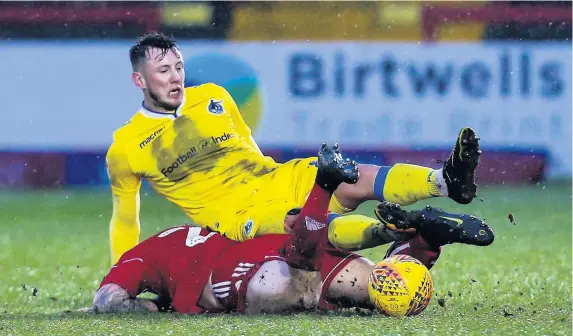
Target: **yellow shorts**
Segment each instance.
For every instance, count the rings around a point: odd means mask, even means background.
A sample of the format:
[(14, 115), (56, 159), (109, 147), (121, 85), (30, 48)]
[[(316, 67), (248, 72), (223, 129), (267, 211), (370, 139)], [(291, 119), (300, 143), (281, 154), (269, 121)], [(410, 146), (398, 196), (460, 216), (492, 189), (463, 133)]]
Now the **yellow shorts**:
[(314, 184), (317, 170), (313, 162), (318, 158), (312, 157), (304, 159), (294, 159), (283, 164), (273, 171), (232, 190), (229, 194), (213, 203), (207, 205), (201, 216), (205, 222), (203, 225), (221, 233), (232, 240), (243, 241), (261, 235), (273, 233), (284, 233), (284, 220), (287, 212), (292, 209), (303, 206)]

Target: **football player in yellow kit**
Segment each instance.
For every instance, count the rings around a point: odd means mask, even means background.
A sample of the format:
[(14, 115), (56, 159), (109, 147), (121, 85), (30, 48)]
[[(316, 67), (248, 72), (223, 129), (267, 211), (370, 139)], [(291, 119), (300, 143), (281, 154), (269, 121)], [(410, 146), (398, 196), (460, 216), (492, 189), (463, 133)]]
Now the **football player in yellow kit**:
[[(129, 51), (133, 69), (132, 80), (143, 93), (143, 103), (134, 116), (114, 133), (114, 139), (107, 154), (107, 164), (113, 198), (113, 213), (110, 225), (111, 261), (116, 262), (123, 253), (138, 243), (140, 230), (139, 215), (139, 191), (142, 179), (146, 179), (156, 191), (178, 206), (197, 224), (221, 233), (232, 239), (240, 241), (268, 233), (282, 233), (285, 213), (303, 205), (313, 185), (316, 173), (315, 158), (297, 159), (281, 164), (263, 155), (254, 140), (233, 99), (225, 89), (215, 84), (184, 88), (185, 75), (183, 57), (173, 40), (161, 34), (151, 34), (141, 38)], [(359, 165), (360, 178), (357, 184), (343, 184), (336, 190), (330, 206), (332, 212), (340, 214), (348, 213), (367, 200), (383, 200), (404, 205), (434, 196), (447, 196), (461, 204), (468, 204), (476, 195), (474, 175), (480, 153), (478, 138), (470, 128), (461, 131), (455, 148), (443, 168), (438, 170), (409, 164), (398, 164), (391, 166)], [(352, 249), (371, 247), (376, 244), (375, 227), (381, 224), (375, 219), (358, 215), (336, 217), (330, 225), (329, 239), (337, 247)]]

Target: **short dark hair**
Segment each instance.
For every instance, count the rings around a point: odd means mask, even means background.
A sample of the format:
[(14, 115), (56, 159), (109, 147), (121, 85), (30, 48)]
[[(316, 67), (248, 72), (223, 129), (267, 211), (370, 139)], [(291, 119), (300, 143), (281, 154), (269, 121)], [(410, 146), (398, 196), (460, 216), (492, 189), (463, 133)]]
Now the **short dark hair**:
[(287, 212), (287, 215), (299, 215), (301, 213), (302, 209), (303, 208), (297, 207), (292, 209)]
[(136, 44), (131, 47), (129, 53), (131, 63), (134, 70), (136, 70), (144, 59), (148, 58), (148, 51), (152, 48), (156, 48), (161, 50), (160, 58), (162, 59), (166, 55), (169, 50), (175, 51), (178, 50), (176, 41), (172, 38), (160, 33), (151, 33), (143, 36), (138, 40)]

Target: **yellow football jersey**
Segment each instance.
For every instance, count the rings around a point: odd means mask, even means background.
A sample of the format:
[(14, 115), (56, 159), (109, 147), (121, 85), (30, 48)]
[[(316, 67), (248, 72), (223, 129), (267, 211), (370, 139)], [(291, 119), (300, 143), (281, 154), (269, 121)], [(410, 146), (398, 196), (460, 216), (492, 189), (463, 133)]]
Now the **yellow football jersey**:
[[(243, 184), (271, 171), (280, 166), (272, 158), (264, 156), (252, 138), (250, 129), (245, 123), (233, 99), (225, 89), (214, 84), (205, 84), (199, 86), (186, 88), (184, 100), (178, 109), (170, 114), (151, 111), (143, 107), (122, 127), (115, 132), (113, 143), (109, 149), (106, 159), (114, 202), (114, 213), (111, 225), (130, 227), (137, 225), (136, 232), (139, 236), (139, 188), (144, 177), (156, 191), (178, 206), (192, 219), (208, 203), (224, 195), (232, 188), (239, 184)], [(134, 244), (133, 239), (122, 247), (114, 248), (114, 235), (112, 231), (112, 251), (116, 259)], [(126, 228), (124, 232), (135, 232)]]

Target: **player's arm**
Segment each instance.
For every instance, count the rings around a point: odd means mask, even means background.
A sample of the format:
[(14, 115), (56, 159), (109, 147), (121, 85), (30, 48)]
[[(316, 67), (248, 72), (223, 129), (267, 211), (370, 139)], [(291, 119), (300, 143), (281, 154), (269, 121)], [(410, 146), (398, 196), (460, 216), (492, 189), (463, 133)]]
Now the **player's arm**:
[(112, 260), (112, 264), (118, 261), (122, 254), (133, 247), (138, 243), (140, 231), (139, 211), (140, 203), (139, 191), (141, 184), (141, 178), (136, 174), (131, 169), (127, 155), (122, 149), (115, 144), (110, 147), (106, 158), (108, 173), (109, 174), (113, 201), (113, 212), (110, 224), (110, 243)]
[(93, 309), (95, 313), (112, 313), (135, 312), (157, 312), (158, 308), (153, 301), (147, 299), (133, 298), (130, 295), (127, 290), (118, 285), (110, 282), (109, 284), (103, 285), (96, 293), (93, 303)]
[(137, 298), (137, 296), (146, 290), (152, 284), (158, 282), (158, 272), (153, 257), (154, 251), (149, 247), (144, 244), (140, 244), (126, 252), (118, 262), (112, 266), (108, 274), (104, 277), (94, 298), (92, 307), (92, 311), (97, 313), (138, 312), (157, 312), (159, 307), (150, 300)]
[(220, 88), (223, 92), (224, 101), (229, 104), (226, 106), (230, 107), (230, 112), (235, 128), (240, 136), (247, 140), (252, 147), (262, 154), (260, 149), (252, 136), (251, 130), (249, 126), (245, 122), (234, 100), (227, 90)]

